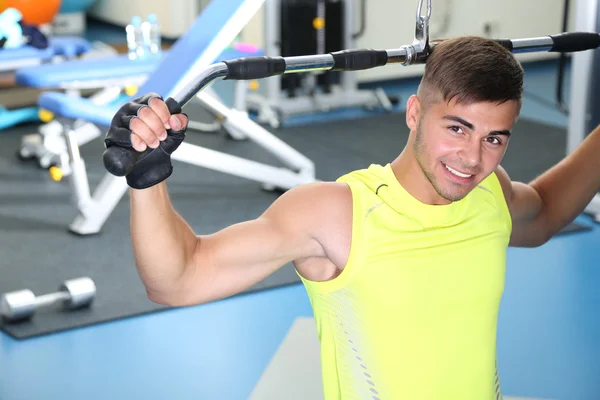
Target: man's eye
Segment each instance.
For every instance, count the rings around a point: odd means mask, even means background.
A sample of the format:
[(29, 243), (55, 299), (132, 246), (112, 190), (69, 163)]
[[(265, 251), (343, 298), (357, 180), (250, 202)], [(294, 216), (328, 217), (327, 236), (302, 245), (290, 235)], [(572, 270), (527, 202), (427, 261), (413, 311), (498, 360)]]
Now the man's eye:
[(488, 136), (487, 141), (495, 145), (501, 145), (502, 143), (502, 142), (499, 138), (495, 137), (489, 137)]
[(456, 133), (463, 133), (462, 128), (458, 126), (450, 126), (449, 129)]

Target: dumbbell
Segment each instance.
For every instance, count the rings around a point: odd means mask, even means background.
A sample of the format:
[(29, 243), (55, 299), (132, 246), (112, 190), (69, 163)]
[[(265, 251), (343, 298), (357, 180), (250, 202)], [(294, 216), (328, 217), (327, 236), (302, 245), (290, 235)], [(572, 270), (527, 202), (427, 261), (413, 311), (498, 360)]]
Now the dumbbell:
[(63, 309), (72, 310), (82, 308), (91, 305), (96, 295), (96, 287), (92, 279), (85, 277), (65, 281), (59, 287), (57, 292), (36, 296), (31, 290), (27, 289), (6, 293), (2, 295), (0, 306), (0, 312), (4, 319), (11, 322), (27, 319), (33, 316), (36, 311), (41, 308), (51, 306), (60, 303)]

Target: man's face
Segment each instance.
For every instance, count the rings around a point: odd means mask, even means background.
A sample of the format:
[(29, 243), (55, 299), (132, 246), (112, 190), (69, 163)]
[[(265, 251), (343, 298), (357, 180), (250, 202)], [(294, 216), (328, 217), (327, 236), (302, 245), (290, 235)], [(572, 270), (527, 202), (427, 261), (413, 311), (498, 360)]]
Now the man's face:
[(418, 109), (413, 120), (413, 126), (409, 126), (415, 135), (414, 140), (414, 151), (415, 157), (424, 175), (439, 196), (448, 201), (457, 201), (463, 198), (484, 179), (494, 171), (503, 158), (509, 141), (510, 133), (518, 117), (520, 109), (519, 103), (515, 101), (498, 104), (489, 102), (461, 105), (453, 101), (429, 105), (426, 111), (421, 107), (411, 104)]

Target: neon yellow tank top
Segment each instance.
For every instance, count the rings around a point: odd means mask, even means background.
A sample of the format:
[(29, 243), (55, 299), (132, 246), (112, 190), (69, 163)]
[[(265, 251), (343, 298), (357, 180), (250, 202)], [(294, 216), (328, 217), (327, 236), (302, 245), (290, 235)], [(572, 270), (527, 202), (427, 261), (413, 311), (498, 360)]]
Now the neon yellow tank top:
[(324, 396), (326, 400), (348, 399), (373, 400), (495, 400), (502, 398), (496, 364), (496, 332), (499, 307), (504, 287), (506, 252), (512, 227), (509, 213), (497, 176), (492, 174), (462, 200), (448, 205), (427, 205), (420, 202), (402, 188), (389, 165), (376, 165), (344, 175), (338, 181), (348, 183), (353, 195), (353, 215), (352, 244), (348, 262), (341, 274), (333, 280), (322, 282), (309, 281), (301, 276), (312, 305), (320, 341)]

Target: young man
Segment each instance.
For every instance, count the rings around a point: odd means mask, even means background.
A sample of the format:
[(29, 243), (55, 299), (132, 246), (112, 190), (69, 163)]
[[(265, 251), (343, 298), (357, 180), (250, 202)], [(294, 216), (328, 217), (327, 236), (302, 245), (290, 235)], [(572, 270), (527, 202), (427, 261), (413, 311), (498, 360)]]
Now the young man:
[(529, 184), (512, 182), (500, 165), (520, 112), (524, 72), (511, 53), (489, 40), (465, 36), (438, 44), (428, 61), (418, 93), (407, 101), (406, 122), (411, 132), (407, 145), (393, 162), (353, 171), (333, 182), (311, 183), (285, 192), (258, 219), (234, 225), (213, 234), (197, 236), (171, 205), (164, 180), (172, 173), (169, 155), (181, 141), (188, 120), (185, 114), (170, 115), (162, 99), (150, 93), (120, 109), (107, 136), (107, 145), (131, 146), (147, 155), (126, 178), (131, 188), (131, 234), (137, 267), (152, 301), (173, 306), (192, 305), (230, 296), (258, 282), (288, 262), (293, 262), (311, 300), (321, 345), (324, 392), (326, 399), (494, 400), (501, 397), (496, 366), (496, 331), (498, 311), (504, 285), (506, 251), (508, 246), (540, 246), (581, 213), (600, 187), (600, 130), (596, 128), (573, 154)]

